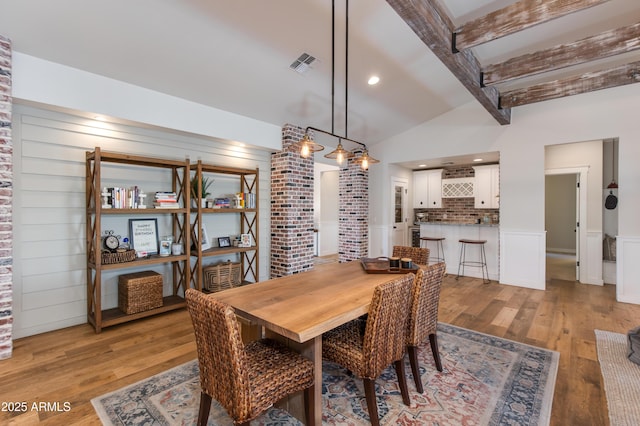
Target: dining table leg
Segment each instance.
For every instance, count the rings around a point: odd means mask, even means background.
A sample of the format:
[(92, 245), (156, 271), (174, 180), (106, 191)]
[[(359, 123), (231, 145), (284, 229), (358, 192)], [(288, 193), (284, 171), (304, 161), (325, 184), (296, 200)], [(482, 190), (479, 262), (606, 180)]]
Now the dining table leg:
[[(318, 336), (303, 343), (299, 343), (283, 337), (274, 332), (266, 329), (266, 336), (286, 343), (287, 345), (307, 358), (313, 361), (314, 365), (314, 385), (311, 400), (308, 405), (310, 412), (309, 416), (312, 421), (311, 425), (322, 426), (322, 335)], [(306, 424), (305, 415), (305, 406), (302, 391), (288, 398), (280, 404), (276, 404), (287, 411), (303, 423)]]

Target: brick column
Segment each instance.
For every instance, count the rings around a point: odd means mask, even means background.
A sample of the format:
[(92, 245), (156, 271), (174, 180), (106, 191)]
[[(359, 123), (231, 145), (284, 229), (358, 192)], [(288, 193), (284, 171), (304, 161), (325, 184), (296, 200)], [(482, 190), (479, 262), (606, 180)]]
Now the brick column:
[(272, 278), (293, 274), (313, 269), (313, 241), (314, 163), (313, 156), (306, 158), (301, 157), (299, 152), (293, 150), (290, 145), (301, 140), (305, 129), (287, 124), (283, 128), (283, 151), (272, 154), (271, 161), (271, 259), (270, 274)]
[(12, 110), (11, 83), (11, 71), (12, 61), (10, 40), (0, 35), (0, 359), (6, 359), (12, 357), (12, 326), (13, 322), (12, 309), (12, 195), (13, 191), (12, 154), (11, 124)]
[(359, 259), (368, 256), (368, 171), (364, 170), (350, 159), (347, 166), (340, 169), (339, 178), (339, 236), (338, 249), (340, 263)]

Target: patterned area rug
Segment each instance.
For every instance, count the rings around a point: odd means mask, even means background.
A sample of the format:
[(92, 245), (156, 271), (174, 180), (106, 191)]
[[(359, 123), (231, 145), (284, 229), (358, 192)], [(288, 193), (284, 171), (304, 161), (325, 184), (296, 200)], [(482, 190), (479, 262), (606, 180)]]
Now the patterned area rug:
[(628, 343), (626, 335), (607, 331), (595, 330), (598, 357), (604, 382), (605, 392), (607, 399), (610, 423), (613, 426), (635, 426), (640, 425), (640, 365), (635, 364), (627, 358)]
[[(503, 425), (547, 425), (549, 422), (559, 356), (557, 352), (530, 346), (441, 323), (439, 327), (438, 338), (444, 370), (441, 374), (435, 369), (428, 341), (419, 351), (424, 394), (416, 394), (408, 362), (406, 364), (411, 401), (411, 407), (403, 405), (393, 367), (388, 368), (376, 382), (379, 416), (383, 425)], [(158, 375), (91, 400), (104, 425), (193, 425), (196, 421), (200, 394), (197, 363), (195, 360)], [(337, 365), (325, 362), (323, 366), (323, 425), (365, 425), (369, 423), (362, 382)], [(272, 426), (301, 425), (298, 421), (279, 409), (273, 408), (251, 424)], [(214, 400), (208, 425), (229, 426), (233, 423), (224, 410)]]

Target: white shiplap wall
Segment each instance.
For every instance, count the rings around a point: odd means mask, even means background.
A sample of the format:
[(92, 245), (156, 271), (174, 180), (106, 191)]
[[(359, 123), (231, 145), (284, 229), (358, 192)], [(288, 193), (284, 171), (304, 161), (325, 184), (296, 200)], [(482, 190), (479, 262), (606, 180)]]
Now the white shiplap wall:
[[(270, 163), (270, 152), (173, 132), (120, 124), (116, 125), (23, 105), (16, 105), (14, 109), (14, 191), (14, 339), (86, 322), (85, 193), (85, 153), (99, 146), (103, 150), (181, 160), (189, 157), (193, 163), (199, 159), (206, 163), (237, 167), (260, 169), (259, 193), (260, 209), (260, 280), (268, 278)], [(148, 193), (167, 189), (168, 182), (166, 174), (155, 170), (111, 165), (103, 168), (103, 186), (140, 186)], [(103, 308), (117, 306), (117, 275), (136, 271), (127, 269), (104, 275)], [(205, 220), (210, 237), (232, 235), (236, 220), (222, 219), (222, 223)], [(107, 217), (103, 221), (103, 228), (116, 230), (118, 234), (127, 235), (128, 218)], [(211, 196), (218, 196), (236, 191), (232, 182), (216, 178)], [(159, 267), (158, 271), (166, 274), (164, 294), (170, 293), (168, 268)], [(158, 216), (160, 228), (163, 216)]]

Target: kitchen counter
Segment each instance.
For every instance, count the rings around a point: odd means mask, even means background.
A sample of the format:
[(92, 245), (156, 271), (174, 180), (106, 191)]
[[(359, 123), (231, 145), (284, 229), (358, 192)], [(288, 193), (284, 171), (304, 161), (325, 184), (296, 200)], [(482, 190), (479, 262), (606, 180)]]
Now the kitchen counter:
[[(439, 237), (444, 237), (443, 245), (448, 274), (457, 275), (460, 253), (460, 246), (459, 239), (463, 239), (486, 240), (485, 249), (488, 273), (491, 280), (499, 280), (498, 257), (499, 235), (498, 228), (500, 224), (492, 223), (482, 223), (436, 222), (420, 222), (420, 236)], [(465, 276), (482, 277), (480, 268), (472, 267), (465, 267)], [(476, 252), (477, 247), (470, 247), (467, 251), (467, 261), (471, 257), (479, 259), (479, 253)], [(431, 250), (435, 250), (433, 243), (429, 243), (427, 247)]]
[(468, 223), (458, 222), (436, 221), (431, 222), (420, 222), (415, 225), (442, 225), (465, 226), (473, 226), (494, 227), (498, 227), (500, 223), (474, 223), (470, 222)]

